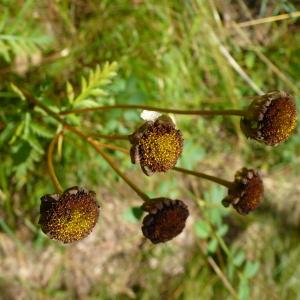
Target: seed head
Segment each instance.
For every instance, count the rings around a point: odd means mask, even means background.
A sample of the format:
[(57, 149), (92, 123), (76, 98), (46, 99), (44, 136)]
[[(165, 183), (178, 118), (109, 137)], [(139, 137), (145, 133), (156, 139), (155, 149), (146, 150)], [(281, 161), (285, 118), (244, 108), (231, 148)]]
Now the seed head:
[(99, 206), (95, 198), (95, 193), (79, 187), (72, 187), (63, 192), (62, 195), (57, 194), (41, 196), (40, 217), (39, 223), (43, 232), (53, 239), (61, 241), (64, 243), (70, 243), (81, 240), (90, 234), (98, 219), (99, 215)]
[(241, 128), (246, 136), (264, 143), (268, 145), (273, 146), (285, 141), (286, 141), (296, 128), (297, 122), (297, 113), (295, 101), (293, 97), (282, 91), (274, 91), (258, 97), (251, 103), (247, 110), (246, 116), (241, 119)]
[(229, 188), (227, 197), (222, 201), (223, 205), (226, 207), (231, 204), (240, 214), (245, 215), (254, 210), (259, 206), (262, 200), (264, 195), (264, 191), (263, 182), (260, 176), (257, 171), (250, 169), (244, 168), (235, 173), (235, 179), (231, 187)]
[(149, 214), (145, 216), (143, 220), (142, 231), (145, 237), (155, 244), (169, 241), (181, 233), (184, 229), (186, 220), (189, 216), (189, 212), (187, 206), (180, 200), (172, 200), (165, 198), (156, 198), (158, 199), (153, 199), (142, 206), (143, 209), (149, 213)]
[(132, 163), (139, 163), (144, 173), (149, 176), (156, 172), (165, 172), (172, 168), (176, 165), (178, 159), (182, 152), (183, 144), (183, 140), (181, 132), (175, 128), (175, 125), (169, 116), (164, 115), (159, 117), (154, 121), (148, 121), (133, 134), (130, 137), (130, 141), (132, 145), (130, 152)]

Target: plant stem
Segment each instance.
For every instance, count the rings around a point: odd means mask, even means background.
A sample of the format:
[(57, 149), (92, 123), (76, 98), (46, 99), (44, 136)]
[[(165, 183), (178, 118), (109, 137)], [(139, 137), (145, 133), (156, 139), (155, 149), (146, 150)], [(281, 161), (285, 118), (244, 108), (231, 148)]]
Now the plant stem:
[[(98, 144), (99, 147), (104, 148), (105, 148), (118, 151), (123, 153), (125, 154), (129, 154), (129, 150), (126, 149), (121, 147), (109, 144), (104, 143), (94, 140), (93, 141), (97, 144)], [(89, 137), (89, 138), (93, 139), (90, 137)]]
[(27, 97), (30, 102), (44, 110), (47, 114), (51, 116), (63, 125), (68, 130), (80, 137), (92, 146), (106, 161), (111, 167), (129, 186), (140, 196), (143, 201), (148, 201), (151, 199), (147, 195), (136, 186), (118, 167), (110, 156), (100, 149), (99, 143), (83, 133), (83, 132), (76, 128), (67, 124), (59, 115), (50, 109), (45, 105), (35, 98), (29, 93), (23, 90), (22, 89), (23, 94)]
[(62, 193), (63, 191), (63, 189), (59, 182), (58, 178), (57, 178), (53, 164), (53, 153), (54, 147), (56, 144), (61, 133), (58, 133), (52, 140), (50, 144), (49, 145), (47, 153), (47, 162), (49, 174), (52, 182), (54, 186), (58, 193)]
[(128, 135), (109, 135), (98, 133), (97, 133), (90, 135), (93, 137), (97, 137), (106, 139), (115, 140), (127, 140), (128, 142)]
[(186, 174), (192, 175), (194, 176), (208, 180), (209, 180), (216, 183), (224, 186), (228, 188), (229, 188), (232, 186), (232, 182), (219, 178), (214, 176), (208, 175), (204, 173), (193, 171), (178, 167), (174, 167), (172, 170)]
[(185, 115), (201, 115), (205, 116), (224, 115), (222, 116), (227, 115), (244, 116), (245, 114), (245, 110), (182, 110), (176, 109), (160, 108), (144, 105), (128, 105), (118, 104), (116, 105), (95, 107), (91, 108), (77, 109), (66, 111), (61, 112), (60, 115), (75, 114), (89, 112), (98, 111), (102, 111), (116, 109), (122, 109), (127, 110), (136, 109), (140, 109), (159, 112), (170, 113)]

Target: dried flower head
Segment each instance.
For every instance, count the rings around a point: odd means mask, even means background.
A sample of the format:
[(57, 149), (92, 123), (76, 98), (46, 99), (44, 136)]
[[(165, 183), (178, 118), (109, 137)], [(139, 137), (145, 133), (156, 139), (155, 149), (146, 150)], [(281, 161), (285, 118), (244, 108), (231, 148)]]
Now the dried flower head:
[(247, 110), (246, 116), (241, 119), (241, 128), (246, 136), (272, 146), (276, 145), (288, 139), (289, 137), (295, 129), (297, 124), (297, 114), (296, 105), (293, 97), (282, 91), (274, 91), (258, 97), (251, 103)]
[(172, 239), (181, 233), (185, 226), (185, 222), (189, 215), (188, 207), (180, 200), (172, 200), (165, 198), (156, 198), (158, 199), (153, 199), (142, 206), (143, 210), (147, 211), (149, 214), (144, 217), (143, 222), (142, 231), (145, 237), (155, 244), (168, 241)]
[(136, 164), (139, 163), (144, 173), (149, 176), (156, 172), (165, 172), (175, 166), (178, 159), (182, 152), (183, 144), (183, 140), (181, 132), (175, 128), (175, 125), (169, 116), (164, 115), (159, 117), (154, 121), (148, 121), (129, 137), (132, 145), (130, 152), (132, 163)]
[(71, 243), (82, 239), (89, 235), (98, 220), (99, 214), (99, 206), (95, 198), (95, 193), (79, 187), (73, 187), (64, 191), (62, 195), (56, 194), (50, 195), (46, 195), (41, 198), (40, 215), (39, 223), (43, 232), (53, 239), (61, 241), (64, 243)]
[(235, 179), (231, 187), (229, 188), (227, 197), (223, 199), (222, 203), (226, 207), (231, 204), (240, 214), (245, 215), (254, 210), (259, 206), (263, 198), (264, 192), (263, 182), (260, 176), (257, 171), (252, 169), (243, 168), (235, 173)]

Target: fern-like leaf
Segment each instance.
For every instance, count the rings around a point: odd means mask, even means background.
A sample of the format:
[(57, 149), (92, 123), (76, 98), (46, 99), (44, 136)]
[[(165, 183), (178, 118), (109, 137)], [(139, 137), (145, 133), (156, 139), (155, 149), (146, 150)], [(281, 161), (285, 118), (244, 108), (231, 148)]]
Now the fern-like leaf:
[(97, 105), (96, 98), (107, 95), (107, 94), (103, 89), (104, 86), (110, 84), (112, 80), (117, 74), (116, 72), (117, 68), (117, 62), (111, 63), (105, 63), (102, 70), (98, 64), (95, 69), (96, 70), (91, 70), (88, 75), (87, 78), (83, 77), (81, 79), (81, 90), (79, 94), (74, 99), (74, 89), (68, 81), (66, 88), (69, 102), (81, 107), (89, 107)]

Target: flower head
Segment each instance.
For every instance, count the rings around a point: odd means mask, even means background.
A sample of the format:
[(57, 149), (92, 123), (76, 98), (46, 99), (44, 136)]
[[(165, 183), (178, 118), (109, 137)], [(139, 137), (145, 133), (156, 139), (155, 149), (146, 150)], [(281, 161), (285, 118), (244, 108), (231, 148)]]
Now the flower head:
[(156, 172), (165, 172), (174, 167), (178, 159), (182, 152), (183, 144), (183, 140), (181, 132), (175, 128), (175, 125), (169, 116), (163, 115), (152, 121), (148, 121), (129, 137), (132, 145), (130, 152), (132, 162), (136, 164), (139, 163), (144, 173), (149, 176)]
[(297, 114), (296, 105), (293, 97), (282, 91), (274, 91), (258, 97), (248, 107), (246, 115), (241, 120), (241, 128), (246, 136), (272, 146), (276, 145), (288, 139), (296, 127), (297, 123)]
[(181, 233), (185, 226), (185, 222), (189, 215), (188, 207), (180, 200), (172, 200), (165, 198), (156, 198), (158, 199), (153, 199), (142, 206), (143, 209), (149, 213), (149, 214), (144, 217), (143, 222), (142, 231), (145, 237), (155, 244), (168, 241), (172, 239)]
[(99, 214), (99, 206), (95, 198), (95, 193), (79, 187), (73, 187), (68, 189), (61, 194), (46, 195), (41, 197), (40, 216), (39, 223), (43, 232), (53, 239), (61, 241), (64, 243), (71, 243), (82, 239), (89, 235), (98, 220)]
[(264, 195), (264, 191), (263, 182), (260, 176), (257, 171), (250, 169), (244, 168), (235, 173), (235, 179), (231, 187), (229, 188), (227, 197), (223, 199), (222, 203), (226, 207), (231, 204), (240, 214), (244, 215), (256, 209), (260, 204), (262, 200)]

